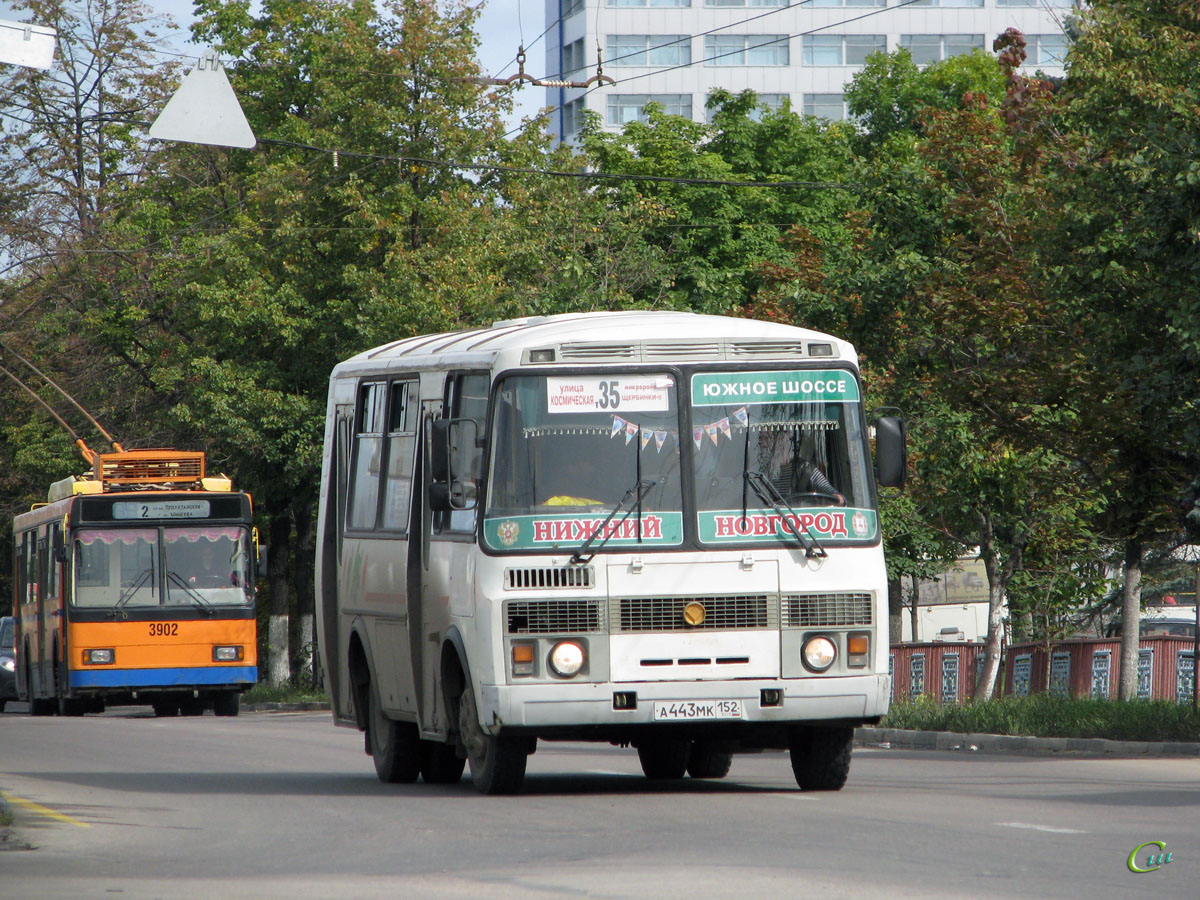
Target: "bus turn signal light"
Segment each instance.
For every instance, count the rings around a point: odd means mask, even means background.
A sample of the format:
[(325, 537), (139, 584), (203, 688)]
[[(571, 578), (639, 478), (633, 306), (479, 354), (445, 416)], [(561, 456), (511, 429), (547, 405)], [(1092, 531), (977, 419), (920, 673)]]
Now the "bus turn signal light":
[(850, 633), (847, 638), (847, 665), (851, 667), (865, 667), (868, 663), (870, 644), (870, 638), (868, 633)]
[(514, 676), (531, 676), (535, 674), (535, 647), (531, 644), (513, 644), (512, 649), (512, 670)]

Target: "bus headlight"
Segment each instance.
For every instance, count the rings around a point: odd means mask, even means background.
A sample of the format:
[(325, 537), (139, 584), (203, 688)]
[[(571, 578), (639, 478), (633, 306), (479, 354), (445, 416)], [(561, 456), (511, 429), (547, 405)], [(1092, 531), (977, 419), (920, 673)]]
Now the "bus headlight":
[(805, 641), (802, 650), (802, 658), (806, 667), (815, 672), (823, 672), (831, 667), (836, 658), (836, 647), (832, 640), (825, 636), (814, 636)]
[(550, 652), (549, 659), (549, 665), (554, 673), (565, 678), (575, 677), (582, 669), (585, 659), (585, 653), (583, 648), (580, 644), (573, 641), (561, 641), (554, 646)]
[(104, 649), (91, 649), (83, 651), (83, 663), (86, 665), (104, 665), (113, 664), (115, 657), (114, 649), (110, 648)]
[(243, 658), (243, 647), (239, 645), (234, 646), (214, 646), (213, 651), (213, 661), (218, 662), (229, 662), (238, 661)]
[(11, 672), (15, 671), (15, 659), (9, 656), (0, 656), (0, 668)]

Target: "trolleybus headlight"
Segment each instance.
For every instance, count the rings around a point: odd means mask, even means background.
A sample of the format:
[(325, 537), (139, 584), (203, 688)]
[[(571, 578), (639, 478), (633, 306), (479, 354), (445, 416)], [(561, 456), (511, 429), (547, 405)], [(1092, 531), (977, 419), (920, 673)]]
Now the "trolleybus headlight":
[(83, 663), (86, 665), (105, 665), (114, 663), (115, 654), (113, 648), (106, 648), (104, 649), (91, 649), (83, 651)]
[(15, 661), (12, 657), (5, 655), (7, 656), (0, 656), (0, 668), (11, 672), (15, 671)]
[(233, 646), (214, 646), (213, 651), (213, 660), (217, 662), (227, 662), (238, 661), (243, 658), (243, 647), (239, 645)]
[(549, 656), (549, 663), (552, 670), (561, 677), (572, 677), (579, 673), (584, 666), (585, 654), (583, 647), (578, 643), (571, 641), (563, 641), (556, 644), (552, 649)]
[(822, 672), (830, 668), (836, 658), (836, 647), (830, 638), (823, 636), (816, 636), (808, 639), (804, 644), (802, 650), (803, 663), (811, 670), (817, 672)]

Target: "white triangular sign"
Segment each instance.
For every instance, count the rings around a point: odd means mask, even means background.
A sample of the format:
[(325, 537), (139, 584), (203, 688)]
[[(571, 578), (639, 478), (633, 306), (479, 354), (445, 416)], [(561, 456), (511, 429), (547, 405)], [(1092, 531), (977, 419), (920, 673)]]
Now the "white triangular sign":
[(149, 133), (150, 138), (250, 149), (256, 145), (256, 139), (224, 71), (213, 52), (201, 58), (197, 67), (190, 71), (150, 128)]

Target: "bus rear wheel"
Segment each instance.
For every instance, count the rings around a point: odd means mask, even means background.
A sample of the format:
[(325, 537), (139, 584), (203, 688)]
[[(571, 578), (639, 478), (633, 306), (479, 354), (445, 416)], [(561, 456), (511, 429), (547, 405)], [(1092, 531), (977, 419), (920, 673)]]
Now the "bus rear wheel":
[(642, 769), (646, 777), (655, 780), (672, 780), (682, 778), (687, 770), (691, 749), (691, 742), (685, 739), (667, 738), (638, 745), (637, 749)]
[(799, 787), (804, 791), (836, 791), (842, 789), (847, 779), (850, 766), (854, 728), (849, 727), (813, 727), (796, 729), (791, 736), (789, 749), (792, 769)]
[(384, 712), (376, 690), (372, 685), (369, 689), (369, 708), (368, 741), (378, 778), (385, 783), (413, 783), (419, 777), (423, 760), (423, 747), (415, 723), (399, 722), (388, 718)]
[(475, 786), (483, 795), (516, 794), (522, 785), (526, 769), (529, 750), (527, 739), (492, 735), (485, 733), (479, 723), (477, 708), (471, 685), (467, 683), (461, 696), (459, 706), (459, 724), (460, 734), (467, 750), (467, 759)]

